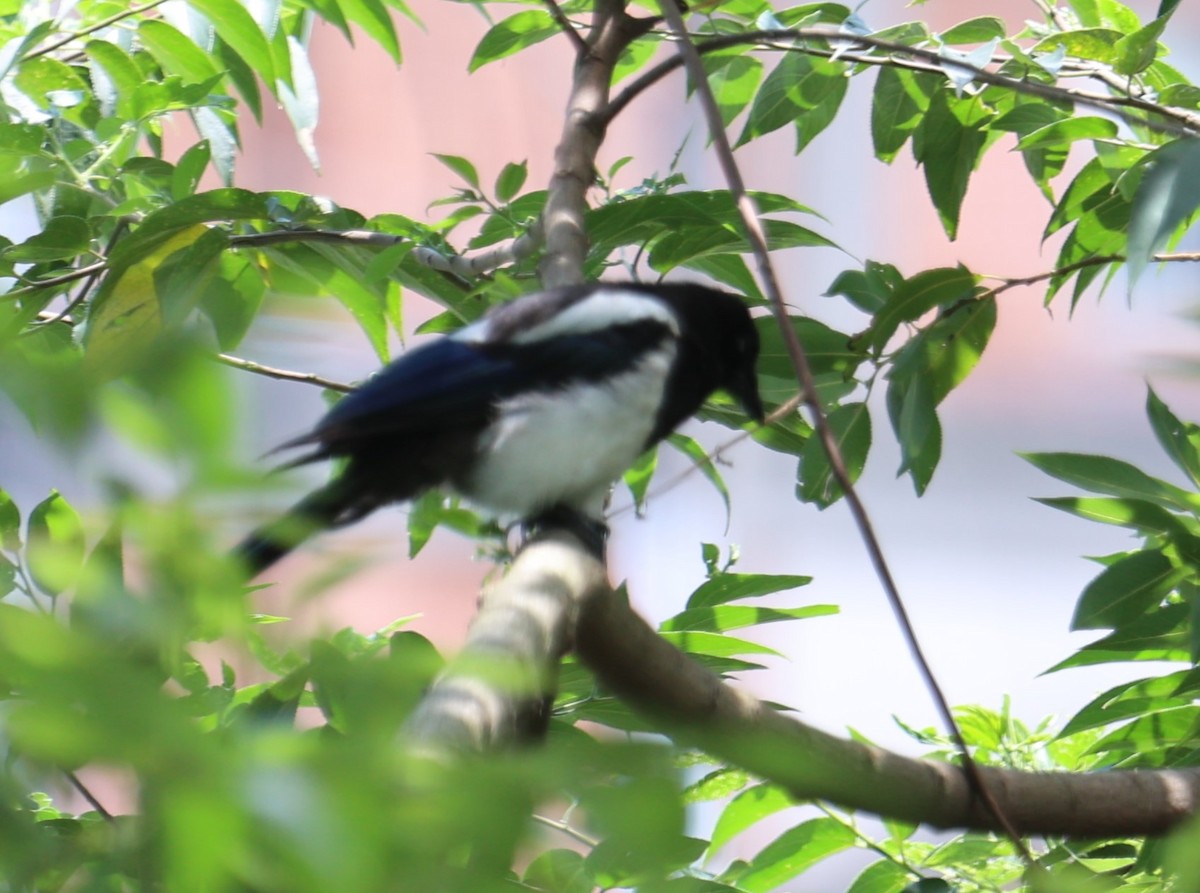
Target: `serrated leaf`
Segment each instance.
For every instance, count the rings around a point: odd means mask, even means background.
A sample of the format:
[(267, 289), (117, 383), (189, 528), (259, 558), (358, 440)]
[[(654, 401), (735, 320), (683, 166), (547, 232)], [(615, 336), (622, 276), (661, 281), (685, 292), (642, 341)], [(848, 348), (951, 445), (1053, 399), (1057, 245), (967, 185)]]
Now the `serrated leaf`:
[(39, 503), (30, 513), (26, 554), (29, 571), (39, 589), (50, 595), (57, 595), (74, 584), (82, 567), (85, 551), (85, 540), (83, 526), (78, 514), (57, 490), (52, 490), (50, 496)]
[(712, 577), (695, 590), (685, 604), (688, 609), (709, 607), (747, 598), (754, 598), (803, 586), (811, 582), (812, 576), (793, 575), (721, 573)]
[(1157, 505), (1144, 500), (1101, 497), (1053, 497), (1034, 499), (1040, 503), (1090, 520), (1128, 528), (1146, 533), (1160, 534), (1173, 537), (1188, 535), (1188, 531), (1176, 516)]
[(658, 454), (657, 445), (643, 453), (635, 463), (625, 473), (622, 479), (633, 497), (635, 509), (640, 512), (644, 507), (649, 486), (657, 466)]
[(1187, 575), (1187, 570), (1175, 567), (1161, 551), (1151, 550), (1135, 552), (1106, 567), (1096, 578), (1091, 581), (1080, 596), (1071, 624), (1071, 630), (1119, 628), (1141, 616), (1161, 603), (1179, 581)]
[[(865, 403), (849, 403), (835, 408), (827, 417), (830, 432), (837, 446), (851, 483), (856, 482), (863, 471), (871, 443), (872, 433), (870, 413)], [(841, 487), (833, 475), (832, 464), (819, 437), (811, 437), (800, 454), (797, 494), (802, 501), (815, 503), (821, 510), (831, 505), (843, 495)]]
[(940, 268), (924, 271), (896, 285), (886, 304), (876, 315), (869, 330), (869, 343), (876, 353), (882, 351), (902, 323), (915, 321), (929, 311), (939, 307), (945, 307), (973, 296), (978, 277), (963, 267), (950, 268)]
[(931, 94), (940, 88), (940, 81), (932, 75), (885, 66), (879, 69), (873, 96), (871, 115), (871, 128), (874, 151), (877, 158), (890, 164), (918, 126), (929, 105)]
[(1039, 41), (1030, 51), (1036, 54), (1054, 52), (1061, 47), (1065, 49), (1067, 56), (1107, 64), (1114, 63), (1117, 57), (1116, 45), (1125, 36), (1121, 31), (1109, 28), (1092, 27), (1054, 34)]
[(1200, 507), (1200, 497), (1151, 476), (1127, 462), (1104, 456), (1069, 453), (1028, 453), (1021, 456), (1047, 474), (1090, 492), (1121, 497), (1146, 500), (1171, 509), (1193, 510)]
[(724, 57), (719, 54), (706, 54), (704, 60), (710, 88), (717, 103), (723, 123), (727, 126), (738, 117), (755, 96), (762, 77), (762, 63), (752, 56), (742, 53)]
[(337, 0), (339, 6), (346, 19), (360, 26), (365, 33), (388, 53), (396, 65), (402, 62), (402, 51), (392, 18), (385, 5), (379, 0)]
[(927, 112), (914, 132), (914, 155), (924, 171), (927, 188), (948, 237), (952, 240), (956, 238), (960, 211), (970, 177), (987, 142), (987, 135), (984, 129), (989, 113), (984, 105), (971, 98), (954, 98), (945, 89), (934, 92)]
[(919, 496), (923, 494), (940, 459), (942, 439), (940, 422), (937, 415), (935, 397), (930, 383), (924, 375), (898, 376), (894, 368), (888, 382), (887, 401), (889, 415), (901, 449), (901, 462), (896, 475), (908, 473)]
[(1194, 217), (1200, 206), (1200, 139), (1183, 138), (1162, 147), (1147, 157), (1148, 169), (1141, 179), (1133, 199), (1128, 234), (1128, 261), (1130, 290), (1157, 252), (1184, 222)]
[(1174, 462), (1196, 485), (1200, 487), (1200, 426), (1178, 419), (1152, 389), (1148, 388), (1147, 401), (1147, 412), (1155, 434), (1160, 444)]
[(504, 19), (495, 25), (486, 33), (477, 46), (468, 65), (468, 71), (473, 72), (485, 65), (511, 55), (527, 47), (559, 34), (560, 29), (548, 12), (540, 10), (526, 10)]
[(843, 65), (798, 53), (788, 53), (779, 61), (758, 90), (742, 133), (737, 142), (737, 147), (794, 122), (797, 129), (797, 142), (795, 150), (798, 154), (835, 116), (847, 86)]
[(590, 893), (594, 886), (586, 865), (583, 855), (574, 851), (562, 849), (552, 849), (540, 853), (526, 868), (523, 879), (523, 886), (545, 893)]

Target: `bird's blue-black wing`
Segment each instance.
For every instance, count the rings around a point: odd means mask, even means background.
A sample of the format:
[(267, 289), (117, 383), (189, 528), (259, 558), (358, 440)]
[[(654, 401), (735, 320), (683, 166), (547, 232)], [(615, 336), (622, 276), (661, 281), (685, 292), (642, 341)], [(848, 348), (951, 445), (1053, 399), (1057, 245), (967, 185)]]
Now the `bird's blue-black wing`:
[(520, 370), (506, 357), (487, 354), (472, 344), (444, 338), (410, 351), (386, 367), (333, 407), (305, 441), (341, 442), (387, 433), (420, 435), (423, 431), (438, 430), (458, 424), (468, 425), (486, 415), (495, 403), (518, 388), (523, 377)]

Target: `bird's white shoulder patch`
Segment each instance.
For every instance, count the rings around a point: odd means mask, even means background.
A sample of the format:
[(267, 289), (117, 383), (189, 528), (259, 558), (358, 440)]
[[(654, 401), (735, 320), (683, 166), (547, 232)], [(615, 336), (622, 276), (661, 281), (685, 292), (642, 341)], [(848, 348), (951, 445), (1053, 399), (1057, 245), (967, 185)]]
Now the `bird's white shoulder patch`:
[(603, 288), (592, 293), (539, 324), (516, 334), (512, 340), (516, 343), (531, 343), (559, 336), (582, 334), (603, 330), (608, 327), (645, 321), (654, 321), (664, 324), (673, 335), (679, 335), (679, 321), (666, 304), (642, 292), (619, 288)]

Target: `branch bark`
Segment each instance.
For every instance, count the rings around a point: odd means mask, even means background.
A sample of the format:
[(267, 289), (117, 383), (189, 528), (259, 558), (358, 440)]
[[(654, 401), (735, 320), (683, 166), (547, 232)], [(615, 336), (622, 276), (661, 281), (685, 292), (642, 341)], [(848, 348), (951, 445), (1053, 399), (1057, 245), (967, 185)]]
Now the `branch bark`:
[[(662, 639), (612, 591), (581, 592), (575, 651), (605, 685), (659, 729), (687, 745), (695, 745), (788, 790), (798, 800), (820, 799), (887, 817), (944, 828), (998, 830), (994, 816), (974, 794), (962, 770), (949, 763), (914, 759), (820, 731), (781, 713), (725, 683)], [(1022, 834), (1054, 834), (1088, 838), (1162, 833), (1194, 813), (1200, 803), (1200, 770), (1118, 771), (1083, 774), (1022, 772), (981, 767), (982, 776), (1002, 811)]]

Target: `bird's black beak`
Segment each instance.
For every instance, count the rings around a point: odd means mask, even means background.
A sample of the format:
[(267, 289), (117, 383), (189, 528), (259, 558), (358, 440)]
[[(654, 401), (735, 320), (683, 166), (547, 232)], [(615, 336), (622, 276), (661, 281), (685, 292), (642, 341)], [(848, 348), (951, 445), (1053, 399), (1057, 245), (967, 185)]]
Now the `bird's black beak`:
[(762, 424), (764, 420), (764, 409), (758, 389), (757, 375), (752, 364), (738, 370), (726, 386), (726, 390), (737, 400), (747, 415), (757, 423)]

